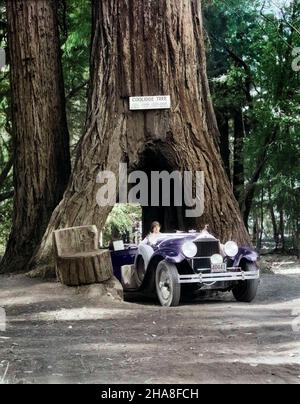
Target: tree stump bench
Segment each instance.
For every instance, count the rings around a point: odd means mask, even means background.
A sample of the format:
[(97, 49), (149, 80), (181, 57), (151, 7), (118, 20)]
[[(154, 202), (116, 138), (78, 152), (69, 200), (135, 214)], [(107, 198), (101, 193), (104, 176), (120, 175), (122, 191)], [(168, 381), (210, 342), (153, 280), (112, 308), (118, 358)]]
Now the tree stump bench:
[(102, 283), (112, 278), (113, 272), (111, 257), (109, 251), (99, 249), (99, 233), (95, 225), (78, 227), (63, 229), (54, 232), (53, 240), (56, 259), (56, 272), (59, 280), (63, 285), (72, 286), (88, 285), (98, 283)]

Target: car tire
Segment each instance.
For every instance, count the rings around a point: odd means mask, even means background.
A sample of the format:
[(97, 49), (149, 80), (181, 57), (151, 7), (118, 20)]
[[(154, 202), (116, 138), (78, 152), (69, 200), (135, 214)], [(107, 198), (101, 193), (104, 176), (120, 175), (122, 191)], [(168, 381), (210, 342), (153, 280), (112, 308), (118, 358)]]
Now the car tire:
[[(250, 303), (256, 298), (259, 285), (260, 282), (258, 278), (257, 280), (251, 280), (243, 281), (239, 282), (237, 286), (232, 291), (235, 298), (238, 302)], [(251, 263), (246, 263), (244, 270), (247, 272), (249, 271), (253, 271), (257, 270), (257, 266), (255, 264)]]
[(142, 255), (138, 256), (136, 263), (136, 270), (134, 271), (134, 275), (137, 286), (139, 289), (142, 285), (146, 274), (146, 271), (145, 262), (142, 256), (140, 256)]
[(178, 271), (176, 266), (165, 261), (162, 261), (158, 266), (156, 272), (156, 288), (157, 296), (160, 302), (163, 307), (175, 307), (179, 305), (181, 296), (181, 285), (179, 281), (179, 276)]

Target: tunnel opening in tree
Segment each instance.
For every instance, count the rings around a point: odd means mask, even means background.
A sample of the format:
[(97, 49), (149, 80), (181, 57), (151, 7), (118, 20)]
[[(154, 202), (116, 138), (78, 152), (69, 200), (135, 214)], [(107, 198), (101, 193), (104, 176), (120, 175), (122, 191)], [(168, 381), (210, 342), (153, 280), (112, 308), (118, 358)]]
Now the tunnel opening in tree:
[[(147, 147), (142, 155), (138, 169), (146, 174), (148, 179), (148, 206), (142, 206), (143, 237), (148, 234), (153, 222), (157, 221), (161, 224), (163, 233), (171, 233), (177, 231), (186, 231), (197, 228), (197, 223), (195, 219), (186, 217), (186, 211), (188, 208), (185, 204), (183, 173), (178, 170), (178, 165), (172, 159), (172, 153), (166, 144), (160, 143), (159, 145)], [(159, 184), (159, 188), (153, 189), (153, 185), (151, 180), (152, 175), (162, 174)], [(178, 173), (182, 179), (182, 185), (176, 184), (172, 173)], [(157, 195), (157, 203), (153, 204), (152, 198), (154, 191)], [(168, 179), (166, 183), (161, 179), (164, 177)], [(182, 204), (175, 202), (182, 200)], [(170, 203), (168, 205), (168, 199)]]

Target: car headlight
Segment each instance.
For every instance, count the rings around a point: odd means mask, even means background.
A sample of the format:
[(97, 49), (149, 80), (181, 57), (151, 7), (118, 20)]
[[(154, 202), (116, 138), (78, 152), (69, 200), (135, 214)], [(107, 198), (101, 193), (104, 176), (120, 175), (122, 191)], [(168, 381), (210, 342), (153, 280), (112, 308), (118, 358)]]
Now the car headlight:
[(237, 244), (238, 243), (232, 242), (234, 241), (230, 241), (225, 244), (224, 249), (225, 254), (229, 257), (234, 257), (238, 254), (239, 248)]
[(187, 242), (183, 244), (182, 249), (182, 253), (188, 258), (194, 258), (197, 254), (197, 250), (198, 252), (197, 246), (192, 242)]
[(216, 254), (211, 257), (211, 261), (212, 265), (219, 265), (223, 264), (224, 260), (223, 262), (223, 258), (220, 254)]

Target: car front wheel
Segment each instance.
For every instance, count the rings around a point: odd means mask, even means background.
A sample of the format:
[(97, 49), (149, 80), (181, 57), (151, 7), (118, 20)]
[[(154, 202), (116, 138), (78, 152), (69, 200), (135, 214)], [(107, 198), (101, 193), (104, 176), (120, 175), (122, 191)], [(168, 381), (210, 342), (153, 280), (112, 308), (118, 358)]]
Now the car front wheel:
[(167, 307), (173, 307), (178, 306), (180, 301), (181, 295), (181, 286), (179, 280), (179, 275), (176, 266), (165, 261), (162, 261), (158, 266), (156, 272), (156, 290), (158, 298), (162, 306)]
[[(251, 303), (256, 297), (260, 281), (257, 279), (258, 280), (253, 280), (243, 281), (239, 282), (237, 286), (233, 289), (233, 294), (235, 298), (238, 302)], [(257, 270), (257, 268), (255, 264), (251, 263), (246, 263), (244, 271), (248, 272), (249, 271), (253, 271)]]

